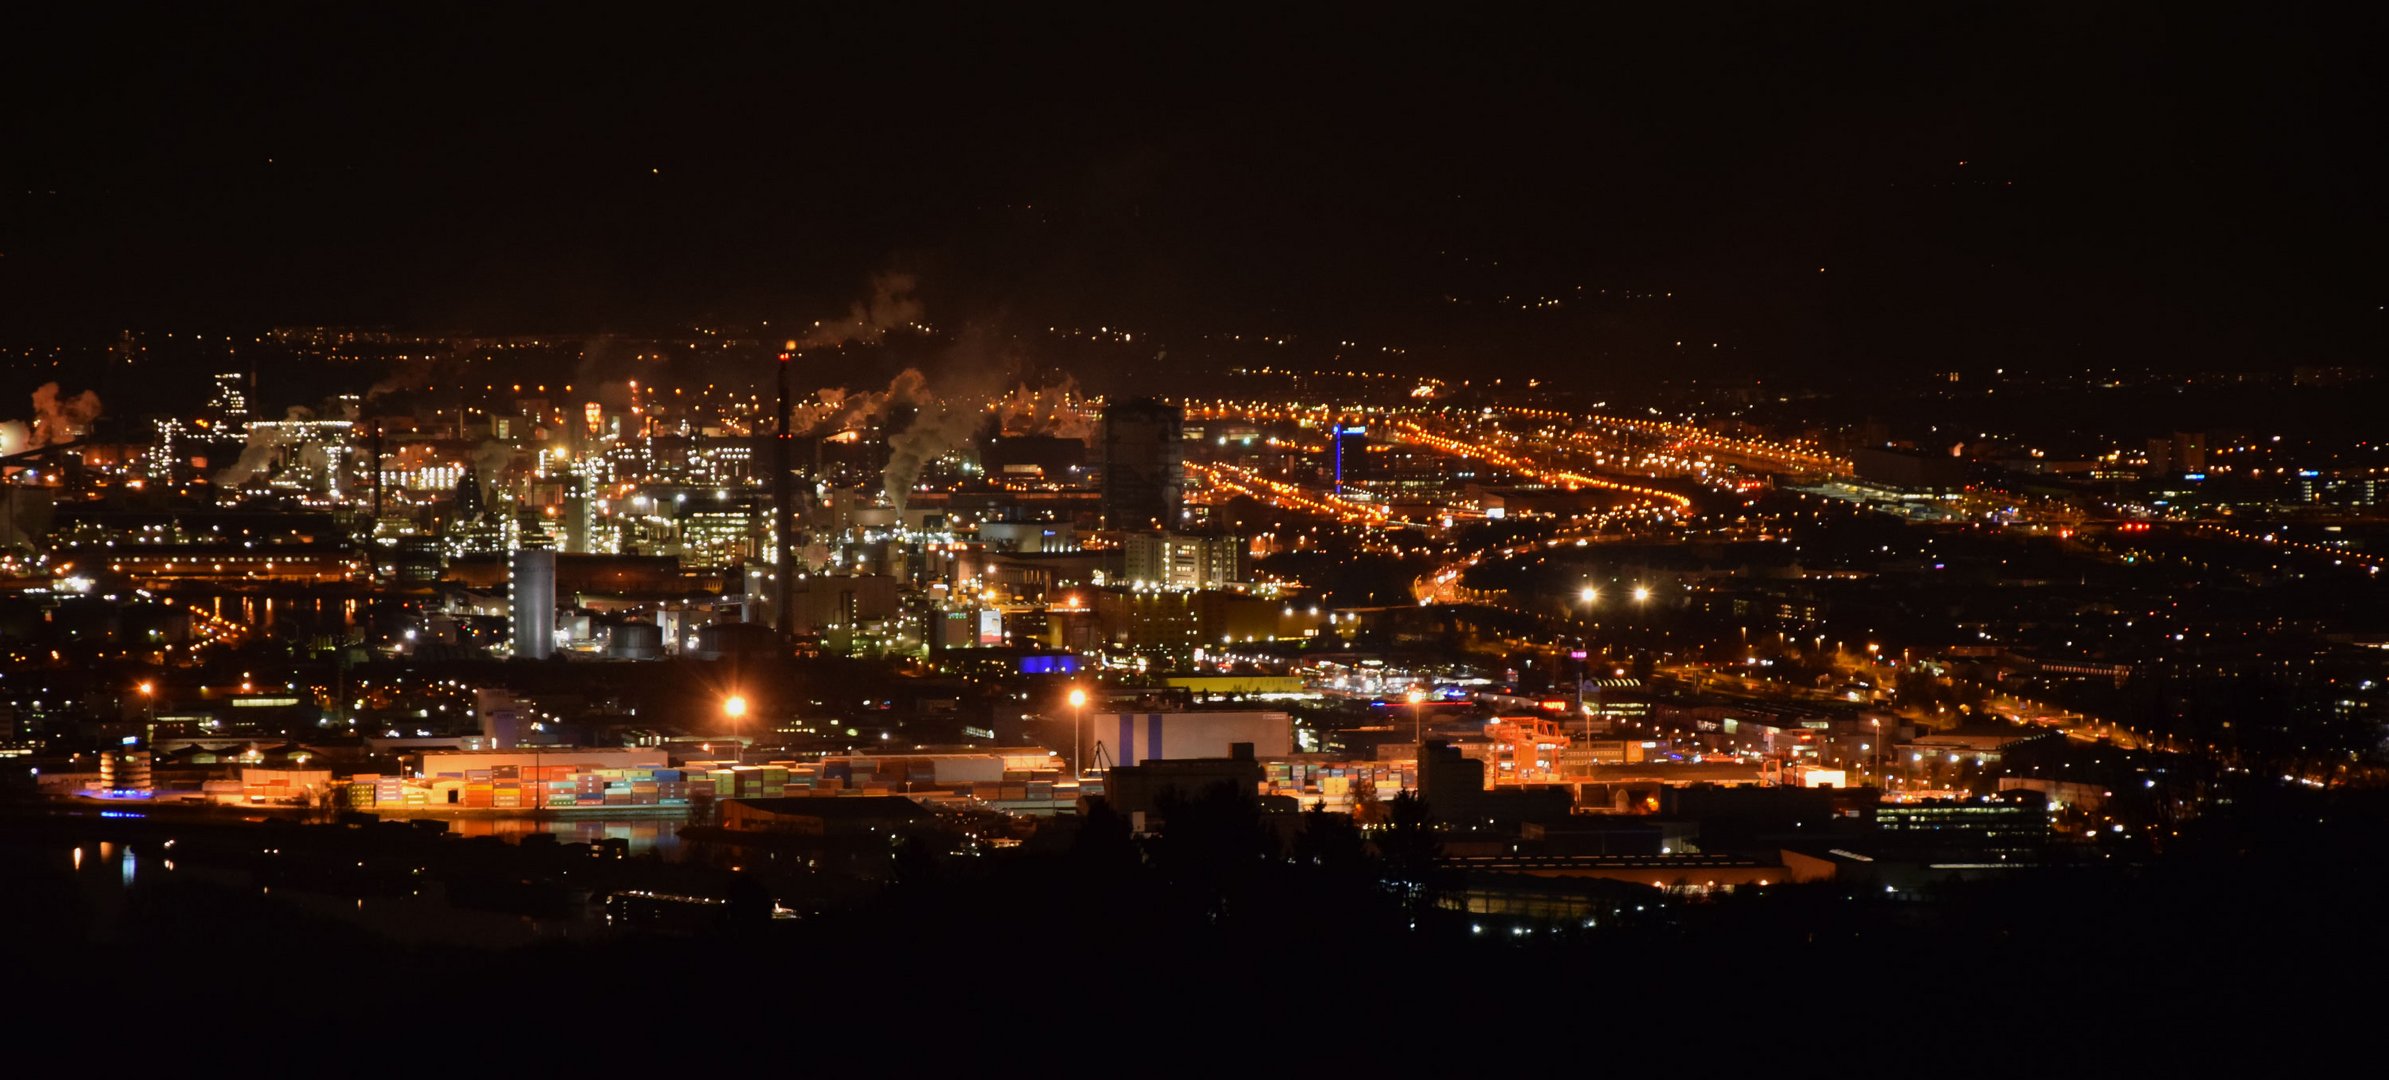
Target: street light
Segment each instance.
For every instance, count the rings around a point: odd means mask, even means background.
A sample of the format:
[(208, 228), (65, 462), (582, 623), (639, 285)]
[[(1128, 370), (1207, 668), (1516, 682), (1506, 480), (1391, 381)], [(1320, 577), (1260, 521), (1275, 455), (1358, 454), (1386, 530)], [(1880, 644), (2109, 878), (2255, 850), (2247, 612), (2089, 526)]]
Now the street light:
[(1876, 782), (1887, 789), (1888, 785), (1884, 783), (1881, 766), (1882, 748), (1882, 742), (1881, 721), (1879, 717), (1870, 718), (1870, 723), (1874, 729), (1873, 748), (1875, 754), (1874, 771)]
[(155, 715), (155, 684), (149, 680), (144, 680), (137, 684), (137, 690), (144, 699), (145, 713), (144, 748), (149, 748), (154, 741)]
[(723, 701), (723, 712), (731, 723), (734, 752), (738, 753), (740, 762), (743, 762), (743, 747), (738, 734), (739, 722), (748, 712), (748, 702), (742, 695), (732, 694)]
[(1085, 690), (1080, 687), (1073, 687), (1068, 694), (1068, 700), (1073, 709), (1074, 717), (1074, 736), (1072, 761), (1075, 779), (1083, 782), (1084, 777), (1082, 745), (1083, 741), (1083, 708), (1087, 698)]
[(1424, 690), (1415, 686), (1406, 693), (1407, 699), (1413, 707), (1414, 715), (1414, 740), (1423, 749), (1423, 704), (1427, 696)]

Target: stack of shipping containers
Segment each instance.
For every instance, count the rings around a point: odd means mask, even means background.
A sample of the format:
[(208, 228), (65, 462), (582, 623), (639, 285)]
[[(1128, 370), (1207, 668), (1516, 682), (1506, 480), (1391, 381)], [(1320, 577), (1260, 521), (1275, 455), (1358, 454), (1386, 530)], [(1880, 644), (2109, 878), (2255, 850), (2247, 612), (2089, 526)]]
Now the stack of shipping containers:
[(1416, 788), (1415, 768), (1406, 762), (1305, 760), (1294, 759), (1266, 762), (1263, 766), (1263, 793), (1297, 796), (1307, 805), (1314, 801), (1324, 801), (1329, 809), (1340, 811), (1348, 809), (1354, 784), (1364, 778), (1369, 781), (1379, 799), (1389, 798), (1398, 791)]
[(517, 810), (624, 806), (641, 807), (688, 806), (692, 792), (686, 772), (678, 769), (642, 767), (597, 768), (575, 765), (538, 766), (534, 765), (442, 772), (411, 780), (367, 774), (352, 777), (348, 790), (352, 805), (360, 809), (390, 809), (451, 806), (468, 809)]

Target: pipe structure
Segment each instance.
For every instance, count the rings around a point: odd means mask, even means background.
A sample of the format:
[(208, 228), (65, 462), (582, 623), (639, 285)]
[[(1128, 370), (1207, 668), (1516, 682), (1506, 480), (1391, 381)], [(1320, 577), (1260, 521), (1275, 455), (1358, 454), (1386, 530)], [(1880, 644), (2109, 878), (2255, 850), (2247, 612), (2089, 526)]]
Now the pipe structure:
[(774, 564), (774, 624), (783, 638), (790, 636), (795, 530), (794, 498), (791, 490), (792, 452), (791, 409), (789, 375), (795, 344), (788, 342), (789, 350), (779, 353), (777, 371), (777, 408), (774, 438), (773, 470), (774, 514), (776, 549)]

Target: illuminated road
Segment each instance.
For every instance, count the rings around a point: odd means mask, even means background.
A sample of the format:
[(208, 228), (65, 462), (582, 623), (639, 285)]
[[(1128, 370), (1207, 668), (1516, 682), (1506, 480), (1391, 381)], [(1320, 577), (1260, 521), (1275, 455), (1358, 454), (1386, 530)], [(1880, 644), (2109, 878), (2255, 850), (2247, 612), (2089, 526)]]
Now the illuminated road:
[(1421, 605), (1464, 603), (1488, 604), (1525, 612), (1526, 608), (1508, 604), (1505, 592), (1470, 589), (1461, 584), (1462, 577), (1470, 570), (1487, 563), (1546, 553), (1559, 549), (1588, 547), (1597, 543), (1648, 541), (1648, 537), (1628, 534), (1580, 535), (1606, 527), (1604, 522), (1565, 531), (1560, 534), (1483, 549), (1450, 561), (1413, 581), (1412, 593)]
[[(1736, 464), (1759, 471), (1846, 476), (1854, 472), (1850, 460), (1834, 456), (1815, 443), (1733, 437), (1685, 423), (1591, 413), (1582, 414), (1517, 406), (1493, 407), (1488, 413), (1532, 419), (1561, 426), (1572, 439), (1591, 441), (1608, 436), (1665, 440), (1678, 457), (1690, 458), (1694, 450), (1718, 462)], [(1393, 420), (1392, 410), (1261, 402), (1238, 403), (1215, 401), (1184, 403), (1189, 419), (1233, 419), (1253, 421), (1289, 421), (1322, 427), (1344, 418)], [(1413, 415), (1436, 415), (1430, 410), (1421, 410)]]
[(1616, 492), (1630, 496), (1639, 504), (1654, 509), (1663, 509), (1680, 516), (1691, 511), (1692, 501), (1689, 497), (1652, 487), (1597, 477), (1543, 464), (1519, 449), (1498, 446), (1484, 441), (1470, 441), (1430, 432), (1415, 421), (1399, 421), (1390, 431), (1396, 440), (1433, 449), (1446, 454), (1480, 460), (1561, 489), (1571, 491), (1589, 488)]
[(1515, 407), (1501, 410), (1508, 413), (1565, 423), (1574, 427), (1598, 429), (1664, 439), (1677, 448), (1702, 451), (1715, 459), (1767, 470), (1844, 476), (1854, 472), (1850, 460), (1836, 457), (1814, 443), (1738, 438), (1724, 435), (1692, 425), (1659, 420), (1592, 414), (1572, 414), (1558, 411)]
[(1343, 524), (1383, 528), (1421, 528), (1423, 523), (1396, 517), (1383, 505), (1362, 502), (1324, 491), (1309, 490), (1297, 484), (1265, 477), (1252, 470), (1228, 464), (1189, 462), (1186, 466), (1190, 474), (1214, 490), (1250, 497), (1282, 509), (1326, 517)]
[(2378, 557), (2316, 543), (2289, 540), (2276, 533), (2257, 533), (2231, 527), (2212, 525), (2196, 526), (2198, 534), (2265, 546), (2277, 550), (2298, 554), (2330, 558), (2335, 565), (2352, 565), (2364, 567), (2370, 573), (2377, 574), (2381, 571), (2384, 560)]

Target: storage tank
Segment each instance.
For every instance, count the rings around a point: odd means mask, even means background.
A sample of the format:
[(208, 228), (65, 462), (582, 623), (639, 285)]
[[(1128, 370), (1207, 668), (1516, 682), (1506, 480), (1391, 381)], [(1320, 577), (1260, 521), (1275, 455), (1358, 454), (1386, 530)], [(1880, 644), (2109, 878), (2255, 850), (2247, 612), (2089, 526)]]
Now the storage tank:
[(526, 548), (515, 552), (509, 564), (510, 607), (515, 654), (518, 659), (544, 660), (553, 654), (555, 629), (556, 565), (555, 553), (550, 550)]
[(661, 629), (653, 623), (633, 621), (613, 625), (608, 636), (606, 655), (611, 659), (632, 660), (659, 660), (663, 653)]

